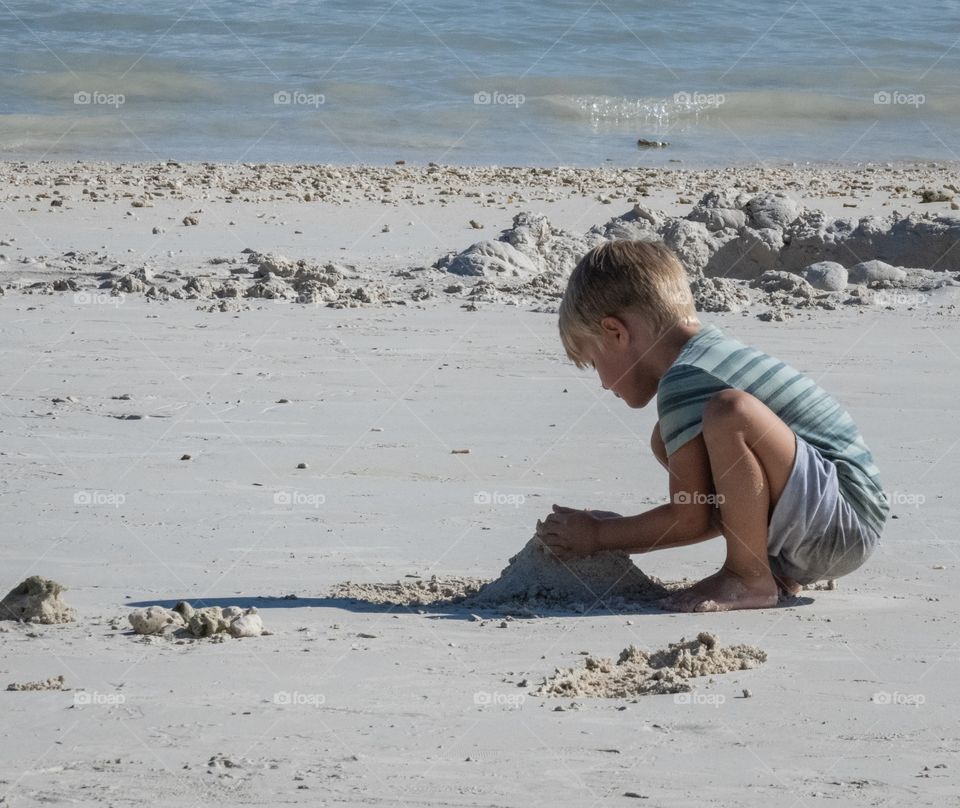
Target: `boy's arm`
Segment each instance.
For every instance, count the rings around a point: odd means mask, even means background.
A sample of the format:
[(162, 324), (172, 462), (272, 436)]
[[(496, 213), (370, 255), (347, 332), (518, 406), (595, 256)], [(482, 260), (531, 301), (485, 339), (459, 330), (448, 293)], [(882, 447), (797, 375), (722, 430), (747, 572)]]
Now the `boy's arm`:
[(597, 550), (620, 550), (636, 553), (700, 542), (720, 534), (719, 521), (715, 514), (713, 480), (702, 432), (673, 453), (668, 459), (670, 502), (635, 516), (597, 518)]

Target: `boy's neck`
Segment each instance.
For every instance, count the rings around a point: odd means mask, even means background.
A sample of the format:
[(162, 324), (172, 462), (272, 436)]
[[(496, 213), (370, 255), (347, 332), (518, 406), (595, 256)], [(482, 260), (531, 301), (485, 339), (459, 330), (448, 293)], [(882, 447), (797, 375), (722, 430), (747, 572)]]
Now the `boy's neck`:
[(701, 323), (697, 322), (692, 324), (679, 324), (672, 326), (658, 342), (654, 352), (654, 366), (656, 370), (658, 383), (673, 364), (689, 340), (698, 333), (703, 327)]

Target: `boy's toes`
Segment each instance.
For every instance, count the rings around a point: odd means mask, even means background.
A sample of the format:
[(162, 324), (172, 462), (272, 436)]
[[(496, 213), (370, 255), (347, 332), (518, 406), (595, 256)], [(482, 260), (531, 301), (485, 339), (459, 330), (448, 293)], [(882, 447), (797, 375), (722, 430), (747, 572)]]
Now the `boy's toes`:
[(688, 613), (701, 612), (714, 612), (727, 610), (725, 606), (715, 600), (709, 598), (698, 592), (691, 589), (672, 593), (656, 602), (657, 606), (663, 610)]

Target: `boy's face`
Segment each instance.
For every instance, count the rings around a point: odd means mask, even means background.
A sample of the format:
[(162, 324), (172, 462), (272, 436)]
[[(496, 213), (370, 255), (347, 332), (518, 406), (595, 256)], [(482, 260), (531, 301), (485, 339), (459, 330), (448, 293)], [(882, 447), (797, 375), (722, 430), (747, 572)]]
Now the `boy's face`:
[(657, 371), (657, 339), (640, 318), (627, 314), (623, 318), (607, 317), (601, 321), (602, 335), (597, 341), (588, 346), (584, 352), (598, 374), (603, 388), (610, 390), (632, 408), (643, 408), (656, 394), (660, 376)]

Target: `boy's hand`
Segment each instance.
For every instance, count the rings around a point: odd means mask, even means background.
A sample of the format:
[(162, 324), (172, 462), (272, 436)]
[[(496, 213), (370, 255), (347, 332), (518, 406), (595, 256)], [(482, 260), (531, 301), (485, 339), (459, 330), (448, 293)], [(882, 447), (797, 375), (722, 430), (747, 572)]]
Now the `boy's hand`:
[(612, 512), (579, 510), (554, 504), (552, 513), (547, 516), (545, 520), (537, 522), (536, 535), (545, 548), (562, 560), (590, 555), (602, 549), (599, 540), (599, 523), (602, 519), (620, 516)]

